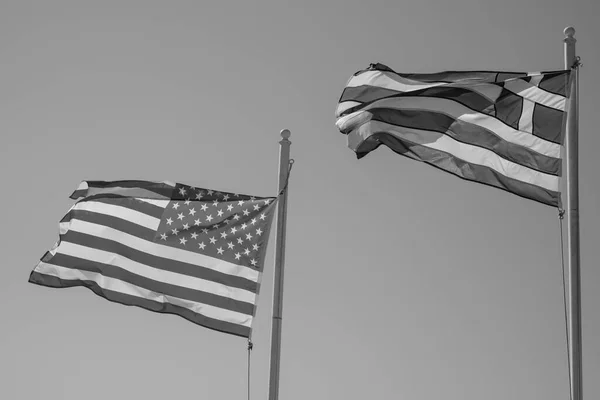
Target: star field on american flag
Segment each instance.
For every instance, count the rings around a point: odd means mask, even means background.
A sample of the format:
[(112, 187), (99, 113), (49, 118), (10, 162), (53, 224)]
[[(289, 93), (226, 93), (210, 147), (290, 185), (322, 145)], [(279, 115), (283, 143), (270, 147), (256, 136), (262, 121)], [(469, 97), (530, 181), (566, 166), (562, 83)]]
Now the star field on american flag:
[(171, 199), (162, 216), (155, 241), (162, 244), (199, 253), (229, 262), (262, 271), (269, 230), (275, 207), (275, 197), (258, 197), (198, 188), (177, 183)]

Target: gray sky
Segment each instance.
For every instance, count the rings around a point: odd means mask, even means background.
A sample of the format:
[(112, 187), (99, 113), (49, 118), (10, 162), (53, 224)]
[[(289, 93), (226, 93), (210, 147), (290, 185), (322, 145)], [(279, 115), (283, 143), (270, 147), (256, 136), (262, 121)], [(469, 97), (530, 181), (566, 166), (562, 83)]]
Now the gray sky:
[[(0, 172), (4, 187), (0, 201), (4, 264), (0, 308), (4, 326), (0, 333), (0, 399), (243, 399), (246, 394), (246, 340), (205, 329), (180, 318), (111, 303), (82, 288), (56, 290), (27, 284), (28, 273), (57, 238), (59, 221), (73, 202), (67, 198), (82, 180), (144, 179), (177, 181), (202, 187), (260, 195), (276, 194), (279, 130), (292, 130), (292, 157), (296, 160), (290, 184), (281, 381), (281, 400), (346, 398), (481, 400), (530, 399), (565, 400), (568, 395), (557, 210), (487, 187), (467, 182), (382, 148), (358, 162), (334, 126), (334, 107), (349, 76), (373, 62), (381, 62), (403, 73), (469, 69), (533, 71), (563, 69), (562, 29), (573, 24), (582, 58), (580, 123), (584, 368), (584, 394), (587, 399), (600, 398), (600, 345), (599, 284), (600, 190), (598, 181), (600, 138), (595, 120), (600, 89), (599, 6), (595, 0), (554, 0), (354, 1), (252, 2), (150, 1), (5, 1), (0, 2)], [(273, 255), (268, 258), (255, 326), (252, 365), (252, 399), (266, 399), (267, 390)]]

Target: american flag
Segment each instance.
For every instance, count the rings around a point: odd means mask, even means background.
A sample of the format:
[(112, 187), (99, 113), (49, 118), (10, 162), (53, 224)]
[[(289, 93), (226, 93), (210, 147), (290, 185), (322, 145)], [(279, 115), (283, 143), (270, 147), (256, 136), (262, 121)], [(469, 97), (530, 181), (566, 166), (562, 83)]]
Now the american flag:
[(570, 71), (533, 72), (466, 71), (412, 74), (396, 72), (382, 64), (372, 64), (369, 68), (358, 72), (351, 77), (343, 91), (336, 110), (336, 126), (348, 139), (348, 146), (361, 158), (383, 144), (399, 154), (427, 163), (465, 179), (499, 188), (520, 196), (553, 206), (560, 206), (559, 178), (561, 174), (561, 153), (563, 141), (563, 123), (566, 113)]
[(85, 286), (106, 299), (126, 305), (132, 305), (158, 312), (176, 314), (202, 326), (243, 337), (250, 337), (270, 229), (276, 202), (275, 197), (259, 197), (199, 188), (177, 183), (138, 181), (84, 181), (71, 197), (78, 200), (60, 223), (60, 237), (53, 249), (46, 253), (30, 275), (29, 282), (51, 287)]

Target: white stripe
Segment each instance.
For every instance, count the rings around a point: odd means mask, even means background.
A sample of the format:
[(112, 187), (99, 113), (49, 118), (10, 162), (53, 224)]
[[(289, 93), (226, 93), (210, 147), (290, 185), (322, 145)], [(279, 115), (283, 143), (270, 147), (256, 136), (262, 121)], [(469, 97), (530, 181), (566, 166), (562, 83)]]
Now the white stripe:
[(506, 141), (528, 148), (540, 154), (560, 159), (561, 145), (550, 142), (526, 132), (517, 130), (507, 125), (495, 118), (482, 113), (478, 113), (459, 103), (447, 99), (424, 97), (403, 97), (401, 98), (388, 98), (379, 100), (367, 106), (356, 112), (340, 118), (336, 121), (336, 125), (340, 131), (346, 131), (354, 129), (358, 117), (364, 112), (373, 108), (385, 108), (401, 110), (417, 110), (439, 112), (449, 116), (487, 129)]
[(168, 199), (169, 197), (160, 194), (149, 190), (137, 187), (116, 187), (98, 188), (92, 187), (87, 190), (86, 197), (102, 194), (114, 194), (118, 195), (138, 198), (159, 199)]
[(566, 98), (563, 96), (551, 93), (544, 90), (521, 79), (517, 79), (513, 80), (505, 81), (504, 88), (524, 98), (551, 108), (562, 111), (565, 111)]
[(67, 229), (118, 242), (124, 245), (151, 255), (175, 260), (194, 265), (196, 265), (226, 274), (234, 276), (238, 276), (258, 283), (260, 273), (248, 267), (238, 265), (202, 254), (152, 242), (134, 236), (109, 227), (75, 219), (72, 218)]
[(434, 87), (442, 87), (440, 86), (465, 88), (481, 95), (485, 97), (492, 102), (496, 101), (501, 93), (502, 87), (486, 82), (480, 82), (470, 81), (450, 83), (446, 82), (431, 82), (425, 83), (401, 77), (397, 75), (386, 72), (378, 71), (368, 71), (354, 77), (348, 82), (347, 87), (356, 87), (364, 85), (374, 86), (397, 91), (405, 93)]
[(161, 282), (191, 289), (249, 303), (254, 304), (256, 299), (256, 295), (249, 291), (242, 289), (227, 286), (223, 284), (191, 276), (155, 268), (129, 259), (118, 254), (96, 249), (65, 241), (62, 241), (56, 251), (57, 253), (89, 260), (95, 262), (112, 265), (121, 268), (134, 274)]
[(425, 83), (405, 78), (394, 74), (393, 77), (382, 71), (374, 70), (372, 71), (366, 71), (355, 76), (350, 79), (346, 86), (349, 87), (357, 87), (365, 85), (374, 86), (405, 92), (418, 90), (444, 85), (448, 83), (442, 82)]
[(340, 103), (339, 103), (336, 109), (336, 114), (335, 112), (336, 117), (340, 116), (342, 113), (351, 108), (354, 107), (361, 105), (362, 103), (354, 101), (345, 101)]
[(148, 215), (128, 208), (116, 205), (92, 201), (88, 201), (86, 202), (78, 203), (74, 205), (73, 209), (93, 212), (116, 217), (120, 218), (156, 231), (160, 224), (160, 219)]
[(159, 200), (147, 198), (136, 198), (136, 200), (137, 200), (151, 204), (152, 204), (161, 208), (166, 208), (170, 201), (171, 200)]
[[(417, 129), (401, 128), (377, 121), (370, 121), (360, 126), (349, 135), (348, 140), (351, 150), (357, 150), (361, 143), (368, 139), (374, 132), (387, 132), (401, 139), (448, 153), (468, 163), (486, 166), (507, 177), (538, 186), (553, 191), (558, 191), (559, 181), (558, 177), (540, 172), (502, 158), (489, 150), (459, 142), (444, 134)], [(431, 138), (435, 138), (435, 141), (427, 141)]]
[(201, 303), (166, 295), (148, 290), (143, 288), (117, 279), (104, 276), (98, 273), (67, 268), (41, 262), (36, 266), (35, 271), (41, 274), (52, 276), (65, 280), (80, 280), (96, 282), (101, 288), (112, 291), (154, 301), (165, 304), (171, 304), (188, 309), (196, 313), (210, 318), (248, 327), (251, 327), (252, 320), (252, 316), (224, 309)]
[[(535, 106), (535, 102), (527, 99), (523, 98), (523, 105), (521, 115), (518, 126), (520, 131), (531, 133), (533, 133), (533, 114)], [(541, 81), (544, 75), (536, 75), (531, 77), (531, 84), (537, 86)]]

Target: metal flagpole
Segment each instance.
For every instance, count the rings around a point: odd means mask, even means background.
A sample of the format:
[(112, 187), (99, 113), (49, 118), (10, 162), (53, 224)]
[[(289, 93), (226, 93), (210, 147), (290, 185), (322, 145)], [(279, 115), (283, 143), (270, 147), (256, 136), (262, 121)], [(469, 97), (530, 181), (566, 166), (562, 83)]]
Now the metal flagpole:
[[(570, 361), (571, 393), (571, 400), (582, 400), (582, 344), (581, 321), (581, 293), (579, 208), (578, 155), (578, 95), (579, 67), (572, 69), (573, 76), (566, 127), (566, 138), (565, 145), (566, 149), (567, 183), (568, 253), (569, 261), (568, 265), (570, 309), (569, 328), (570, 349), (569, 356)], [(571, 69), (578, 61), (576, 54), (575, 28), (567, 27), (564, 31), (564, 55), (565, 69)]]
[(280, 132), (282, 139), (280, 142), (279, 185), (279, 196), (277, 208), (277, 214), (275, 250), (274, 281), (273, 295), (272, 318), (271, 346), (270, 361), (269, 392), (268, 400), (277, 400), (279, 392), (280, 358), (281, 350), (282, 311), (283, 307), (283, 290), (285, 249), (287, 206), (287, 188), (290, 166), (290, 148), (291, 142), (289, 138), (291, 134), (289, 130), (285, 129)]

